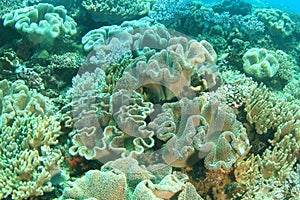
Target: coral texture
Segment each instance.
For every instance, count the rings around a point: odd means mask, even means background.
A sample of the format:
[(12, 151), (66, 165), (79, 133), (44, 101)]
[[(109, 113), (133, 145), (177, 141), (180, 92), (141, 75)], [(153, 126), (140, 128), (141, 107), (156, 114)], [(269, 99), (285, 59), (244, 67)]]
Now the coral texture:
[(178, 0), (180, 1), (172, 0), (157, 0), (153, 6), (153, 7), (149, 13), (149, 17), (158, 21), (164, 24), (168, 24), (173, 22), (181, 18), (182, 18), (191, 13), (190, 8), (193, 4), (193, 0)]
[(256, 9), (254, 13), (258, 18), (260, 21), (264, 22), (265, 25), (272, 36), (280, 38), (284, 38), (292, 35), (295, 28), (294, 25), (295, 24), (291, 19), (288, 14), (280, 10), (270, 9)]
[[(96, 51), (96, 57), (101, 62), (105, 62), (105, 58), (110, 56), (114, 57), (122, 55), (120, 52), (125, 53), (129, 51), (140, 50), (145, 47), (154, 48), (165, 48), (167, 44), (167, 40), (171, 37), (164, 25), (154, 23), (154, 21), (147, 17), (143, 18), (138, 20), (126, 21), (120, 25), (104, 26), (100, 28), (92, 30), (85, 34), (82, 39), (82, 43), (84, 46), (84, 50), (89, 52), (93, 49), (97, 50)], [(97, 53), (101, 55), (102, 57), (97, 56)], [(103, 61), (100, 60), (103, 59)]]
[(116, 89), (136, 90), (141, 87), (145, 88), (149, 91), (148, 98), (158, 101), (170, 100), (175, 97), (182, 97), (192, 95), (207, 88), (207, 84), (210, 80), (205, 80), (205, 83), (197, 82), (193, 83), (191, 82), (194, 75), (197, 76), (197, 73), (209, 68), (211, 66), (206, 66), (203, 64), (208, 63), (213, 64), (215, 61), (217, 56), (212, 46), (207, 41), (203, 40), (199, 42), (195, 40), (188, 40), (183, 37), (172, 37), (168, 42), (168, 46), (155, 54), (145, 61), (142, 60), (136, 63), (134, 67), (124, 72), (123, 78), (119, 80)]
[(82, 5), (92, 17), (95, 22), (105, 22), (111, 24), (117, 24), (122, 22), (126, 20), (131, 20), (140, 18), (146, 15), (147, 15), (148, 11), (150, 10), (151, 0), (141, 1), (143, 0), (133, 0), (135, 1), (123, 0), (114, 1), (106, 0), (84, 0), (83, 2), (82, 0)]
[(178, 200), (186, 200), (193, 199), (198, 200), (202, 199), (196, 192), (194, 186), (187, 181), (187, 177), (180, 173), (165, 174), (161, 179), (155, 176), (143, 166), (140, 166), (136, 160), (127, 158), (122, 158), (108, 163), (101, 168), (101, 170), (90, 170), (82, 177), (73, 182), (69, 182), (69, 186), (65, 189), (61, 199), (66, 199), (71, 198), (76, 199), (85, 198), (91, 198), (111, 200), (120, 199), (136, 200), (143, 199), (150, 200), (169, 199), (178, 195)]
[(162, 107), (162, 111), (149, 125), (154, 131), (157, 137), (167, 142), (163, 150), (163, 158), (165, 162), (173, 166), (180, 167), (192, 165), (200, 159), (205, 158), (205, 168), (212, 170), (221, 169), (229, 170), (235, 162), (237, 158), (246, 155), (249, 147), (249, 143), (246, 132), (241, 123), (237, 121), (234, 114), (225, 106), (221, 104), (215, 99), (208, 100), (204, 97), (190, 100), (184, 98), (176, 103), (165, 103)]
[(272, 53), (265, 49), (261, 48), (252, 48), (245, 53), (243, 57), (244, 64), (243, 65), (244, 71), (249, 75), (254, 77), (259, 80), (263, 80), (265, 79), (272, 78), (277, 72), (279, 68), (279, 64), (277, 59)]
[(1, 107), (1, 149), (0, 153), (1, 157), (0, 174), (1, 179), (0, 184), (0, 198), (25, 199), (31, 197), (42, 196), (45, 192), (49, 192), (53, 190), (51, 182), (51, 178), (55, 175), (59, 173), (59, 166), (62, 161), (62, 154), (60, 149), (53, 148), (58, 142), (58, 138), (60, 134), (60, 125), (53, 115), (49, 112), (52, 108), (46, 97), (28, 89), (24, 82), (18, 81), (12, 83), (5, 80), (0, 81)]
[(5, 20), (3, 22), (4, 26), (10, 26), (16, 29), (20, 34), (25, 36), (28, 40), (36, 44), (48, 45), (53, 43), (54, 39), (60, 36), (65, 35), (73, 35), (77, 33), (76, 27), (76, 23), (71, 17), (67, 15), (67, 11), (61, 6), (54, 7), (53, 5), (45, 3), (41, 3), (34, 6), (27, 7), (11, 11), (11, 12), (6, 14), (1, 17)]

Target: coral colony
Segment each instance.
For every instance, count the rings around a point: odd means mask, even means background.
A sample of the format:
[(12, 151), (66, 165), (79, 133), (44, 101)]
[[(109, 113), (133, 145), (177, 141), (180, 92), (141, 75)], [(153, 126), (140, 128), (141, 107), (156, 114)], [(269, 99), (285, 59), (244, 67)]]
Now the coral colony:
[(135, 200), (259, 199), (300, 199), (300, 67), (300, 13), (256, 6), (241, 0), (226, 0), (216, 3), (187, 0), (117, 0), (71, 0), (67, 1), (51, 0), (13, 0), (1, 2), (0, 75), (0, 146), (0, 199), (62, 199)]

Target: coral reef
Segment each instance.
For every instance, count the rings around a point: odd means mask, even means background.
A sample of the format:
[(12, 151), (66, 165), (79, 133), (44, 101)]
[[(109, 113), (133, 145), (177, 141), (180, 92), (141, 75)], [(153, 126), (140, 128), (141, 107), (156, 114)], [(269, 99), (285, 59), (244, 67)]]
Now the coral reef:
[(145, 199), (149, 200), (156, 199), (169, 199), (176, 196), (180, 200), (186, 200), (193, 199), (198, 200), (202, 199), (196, 192), (194, 186), (187, 181), (187, 177), (179, 173), (166, 173), (162, 178), (156, 177), (142, 165), (141, 167), (135, 159), (123, 158), (108, 163), (101, 168), (101, 170), (91, 170), (86, 173), (84, 177), (78, 179), (74, 182), (69, 182), (70, 186), (66, 187), (62, 197), (59, 199), (64, 199), (93, 198), (102, 199), (104, 198), (108, 200), (122, 199), (133, 199), (131, 200)]
[(6, 80), (0, 81), (1, 105), (1, 153), (0, 151), (1, 158), (0, 173), (1, 179), (0, 183), (1, 189), (0, 194), (0, 198), (23, 199), (40, 196), (53, 190), (51, 179), (55, 175), (60, 173), (59, 167), (63, 157), (60, 149), (53, 148), (58, 142), (58, 138), (60, 135), (60, 125), (55, 116), (51, 114), (52, 104), (48, 102), (47, 98), (33, 91), (29, 90), (27, 86), (21, 81), (10, 82)]
[(285, 136), (279, 143), (276, 143), (273, 149), (267, 149), (262, 156), (253, 154), (246, 160), (238, 163), (236, 169), (234, 170), (236, 181), (240, 184), (244, 192), (238, 192), (235, 197), (244, 199), (253, 198), (272, 198), (295, 199), (299, 198), (299, 169), (295, 168), (296, 160), (296, 156), (294, 153), (297, 148), (299, 152), (299, 133), (296, 140), (292, 135)]
[(2, 17), (4, 20), (3, 22), (4, 26), (9, 26), (15, 28), (20, 34), (25, 36), (28, 40), (32, 42), (36, 45), (38, 44), (43, 45), (46, 49), (47, 45), (48, 45), (53, 43), (54, 39), (62, 35), (73, 35), (77, 33), (76, 27), (76, 23), (71, 17), (66, 14), (67, 12), (63, 6), (59, 6), (55, 7), (53, 5), (45, 3), (41, 3), (36, 5), (22, 8), (15, 10), (3, 15)]
[(252, 9), (252, 5), (250, 3), (240, 0), (223, 0), (221, 4), (217, 4), (213, 6), (212, 5), (213, 10), (219, 13), (228, 12), (232, 15), (242, 15), (244, 16), (250, 14)]
[[(162, 110), (149, 126), (152, 126), (158, 138), (168, 141), (163, 149), (163, 158), (165, 162), (172, 166), (181, 167), (189, 165), (192, 165), (200, 159), (205, 158), (204, 164), (207, 169), (214, 170), (222, 168), (228, 171), (238, 158), (248, 153), (249, 143), (246, 132), (241, 123), (236, 120), (234, 114), (229, 111), (231, 110), (223, 106), (215, 99), (208, 100), (204, 97), (191, 100), (183, 99), (176, 103), (166, 103), (162, 106)], [(191, 156), (193, 159), (188, 160)], [(195, 154), (198, 156), (193, 156)]]
[(96, 51), (96, 58), (92, 58), (99, 60), (103, 63), (106, 61), (105, 58), (114, 57), (107, 62), (112, 61), (119, 56), (129, 51), (141, 50), (145, 47), (154, 48), (164, 48), (167, 44), (167, 40), (171, 37), (164, 25), (154, 23), (154, 21), (147, 17), (138, 20), (126, 21), (120, 25), (106, 26), (100, 27), (102, 28), (92, 30), (83, 36), (82, 41), (85, 51), (89, 52), (93, 49), (97, 50)]
[(193, 4), (193, 0), (178, 0), (180, 1), (172, 0), (167, 0), (161, 1), (163, 0), (157, 0), (153, 6), (153, 7), (149, 13), (149, 17), (158, 21), (164, 24), (169, 24), (181, 18), (182, 18), (191, 13), (190, 8)]
[(22, 61), (17, 55), (15, 51), (12, 50), (14, 49), (5, 49), (0, 52), (0, 69), (1, 73), (0, 75), (0, 79), (13, 79), (13, 77), (17, 68), (21, 65)]
[(126, 20), (132, 20), (140, 18), (147, 15), (147, 14), (150, 9), (150, 7), (153, 2), (152, 0), (148, 0), (144, 1), (140, 0), (131, 1), (125, 0), (112, 1), (106, 0), (83, 0), (82, 5), (92, 17), (95, 22), (105, 22), (109, 24), (117, 24), (122, 22)]
[(268, 79), (274, 77), (277, 72), (279, 68), (279, 64), (277, 58), (269, 51), (265, 49), (261, 48), (262, 49), (256, 48), (252, 48), (245, 53), (243, 57), (244, 65), (243, 63), (243, 68), (246, 73), (251, 76), (252, 76), (257, 79), (260, 80)]
[(187, 200), (202, 199), (300, 199), (300, 122), (299, 57), (300, 15), (291, 11), (284, 11), (270, 7), (264, 8), (249, 1), (227, 0), (217, 3), (175, 0), (112, 0), (72, 0), (68, 1), (50, 0), (4, 0), (1, 4), (0, 47), (0, 199), (120, 199), (124, 200), (157, 199)]
[[(174, 37), (169, 40), (167, 48), (153, 55), (146, 61), (141, 60), (131, 69), (127, 70), (116, 86), (117, 89), (135, 90), (143, 86), (149, 93), (147, 98), (157, 101), (163, 101), (170, 100), (175, 97), (182, 97), (192, 95), (206, 89), (210, 89), (207, 83), (216, 81), (217, 80), (210, 81), (208, 76), (201, 81), (197, 81), (191, 83), (193, 77), (203, 73), (207, 72), (216, 59), (216, 53), (211, 45), (207, 41), (203, 40), (199, 42), (195, 40), (188, 40), (183, 37)], [(214, 87), (217, 83), (213, 83), (209, 86)], [(205, 63), (211, 63), (206, 66)], [(170, 64), (170, 59), (173, 62)]]
[(265, 25), (269, 32), (272, 36), (280, 38), (284, 38), (292, 35), (295, 28), (294, 27), (294, 23), (287, 14), (280, 10), (268, 9), (257, 9), (253, 12), (258, 18), (260, 21), (264, 22)]

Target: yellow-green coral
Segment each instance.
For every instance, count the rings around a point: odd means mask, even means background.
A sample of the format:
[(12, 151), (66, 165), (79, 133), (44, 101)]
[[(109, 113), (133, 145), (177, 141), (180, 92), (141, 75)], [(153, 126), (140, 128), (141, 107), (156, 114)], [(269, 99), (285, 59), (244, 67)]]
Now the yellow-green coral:
[(57, 144), (60, 133), (60, 124), (51, 114), (51, 104), (47, 98), (27, 88), (23, 81), (10, 82), (4, 80), (0, 82), (1, 105), (0, 103), (1, 113), (0, 117), (1, 125), (1, 153), (0, 178), (0, 198), (23, 199), (42, 195), (46, 192), (52, 191), (51, 177), (57, 173), (60, 164), (63, 158), (60, 150), (51, 147)]
[(297, 142), (291, 133), (290, 135), (286, 136), (278, 143), (272, 148), (268, 149), (264, 152), (262, 156), (252, 154), (247, 160), (237, 163), (234, 173), (237, 182), (240, 183), (242, 188), (235, 196), (243, 199), (256, 198), (262, 199), (269, 198), (273, 199), (279, 197), (283, 199), (297, 199), (297, 193), (294, 193), (295, 190), (299, 190), (299, 185), (298, 180), (293, 178), (292, 176), (297, 173), (295, 168), (296, 162), (296, 156), (294, 153), (297, 147), (299, 151), (299, 139)]

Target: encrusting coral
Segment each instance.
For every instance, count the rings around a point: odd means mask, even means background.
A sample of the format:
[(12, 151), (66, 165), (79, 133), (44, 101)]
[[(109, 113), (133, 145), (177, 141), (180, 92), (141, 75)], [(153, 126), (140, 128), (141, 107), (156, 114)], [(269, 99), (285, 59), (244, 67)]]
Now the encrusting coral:
[(49, 192), (53, 190), (51, 179), (53, 176), (59, 173), (59, 166), (63, 159), (61, 150), (52, 147), (58, 143), (58, 138), (60, 135), (60, 124), (52, 113), (53, 106), (48, 102), (47, 98), (28, 88), (22, 81), (10, 82), (6, 80), (0, 81), (1, 109), (1, 149), (0, 153), (1, 157), (0, 174), (1, 178), (0, 185), (0, 198), (25, 199), (31, 197), (42, 196), (45, 192)]

